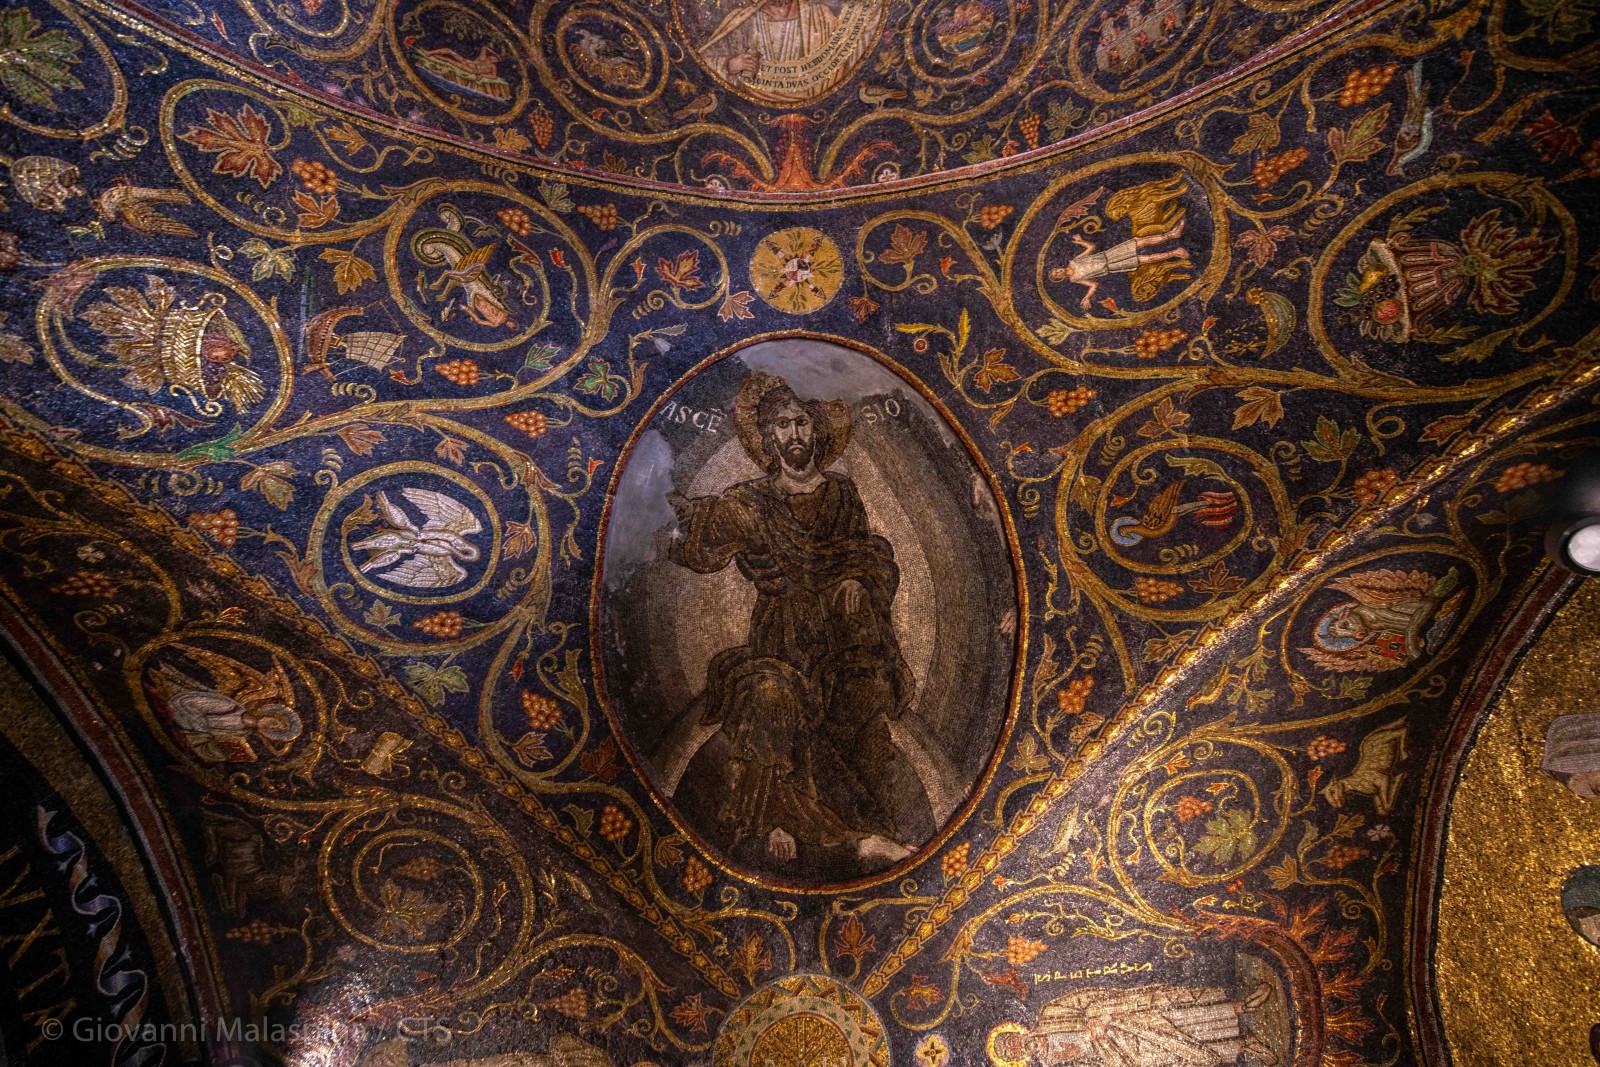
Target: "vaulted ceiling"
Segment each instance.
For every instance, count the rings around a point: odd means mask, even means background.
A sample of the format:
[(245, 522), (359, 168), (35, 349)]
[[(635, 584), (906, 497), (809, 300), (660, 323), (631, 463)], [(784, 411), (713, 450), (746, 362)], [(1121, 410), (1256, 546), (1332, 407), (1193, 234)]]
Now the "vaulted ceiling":
[(1596, 12), (1590, 0), (653, 0), (226, 0), (20, 0), (0, 9), (0, 622), (11, 652), (0, 717), (0, 1063), (436, 1065), (1159, 1065), (1562, 1064), (1588, 1063), (1596, 953), (1562, 917), (1562, 885), (1595, 850), (1593, 812), (1539, 769), (1544, 726), (1581, 700), (1594, 601), (1542, 554), (1553, 493), (1595, 447), (1600, 373)]

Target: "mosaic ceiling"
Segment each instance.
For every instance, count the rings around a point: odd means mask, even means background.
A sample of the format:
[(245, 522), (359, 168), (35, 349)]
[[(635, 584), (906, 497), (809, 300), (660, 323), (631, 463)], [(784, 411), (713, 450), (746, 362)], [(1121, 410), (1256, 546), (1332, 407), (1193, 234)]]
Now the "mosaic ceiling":
[[(1519, 654), (1573, 587), (1539, 547), (1549, 494), (1596, 446), (1600, 376), (1600, 122), (1594, 105), (1600, 33), (1592, 0), (1088, 0), (669, 0), (124, 3), (30, 0), (0, 7), (0, 457), (0, 620), (16, 664), (1, 676), (0, 1063), (854, 1067), (1064, 1064), (1147, 1067), (1586, 1062), (1593, 1019), (1564, 1010), (1483, 1052), (1484, 1002), (1460, 989), (1496, 943), (1473, 909), (1496, 813), (1532, 787), (1583, 844), (1537, 839), (1552, 865), (1594, 858), (1590, 810), (1538, 769), (1548, 704), (1497, 700)], [(1568, 872), (1516, 868), (1541, 938), (1559, 926)], [(1597, 952), (1572, 929), (1550, 970), (1591, 989)]]

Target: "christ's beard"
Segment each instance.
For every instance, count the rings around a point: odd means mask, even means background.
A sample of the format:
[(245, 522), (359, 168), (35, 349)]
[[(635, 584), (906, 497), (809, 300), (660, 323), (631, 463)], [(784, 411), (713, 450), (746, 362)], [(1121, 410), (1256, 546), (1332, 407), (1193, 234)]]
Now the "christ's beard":
[(795, 442), (784, 448), (779, 448), (780, 458), (783, 466), (793, 473), (800, 474), (807, 472), (811, 467), (815, 451), (814, 442)]

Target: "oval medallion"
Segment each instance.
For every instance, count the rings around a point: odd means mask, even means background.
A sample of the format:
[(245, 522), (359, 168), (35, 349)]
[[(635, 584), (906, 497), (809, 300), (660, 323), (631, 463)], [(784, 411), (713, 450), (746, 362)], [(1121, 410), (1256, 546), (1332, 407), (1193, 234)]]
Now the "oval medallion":
[(1019, 603), (1011, 535), (986, 473), (941, 411), (912, 384), (871, 355), (828, 341), (786, 337), (705, 363), (660, 401), (631, 444), (615, 482), (597, 591), (597, 650), (610, 712), (644, 774), (680, 825), (725, 862), (790, 885), (848, 881), (891, 870), (939, 837), (988, 773), (1011, 705)]

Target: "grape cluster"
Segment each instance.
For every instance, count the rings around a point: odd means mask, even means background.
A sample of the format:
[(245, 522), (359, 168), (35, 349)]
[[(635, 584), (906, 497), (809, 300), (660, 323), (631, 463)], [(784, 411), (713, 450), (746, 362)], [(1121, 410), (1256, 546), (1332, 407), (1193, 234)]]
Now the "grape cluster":
[(1383, 90), (1389, 83), (1397, 72), (1398, 66), (1392, 63), (1348, 72), (1339, 96), (1339, 105), (1348, 107), (1364, 103)]
[(225, 508), (213, 513), (195, 513), (190, 516), (189, 523), (192, 528), (211, 537), (224, 548), (231, 548), (236, 542), (239, 529), (239, 522), (236, 512), (230, 508)]
[(580, 205), (576, 207), (576, 211), (587, 218), (600, 230), (607, 231), (614, 229), (619, 225), (620, 219), (616, 206), (610, 203), (597, 205)]
[(1179, 798), (1176, 805), (1176, 814), (1179, 822), (1186, 822), (1210, 813), (1215, 807), (1211, 802), (1198, 797), (1187, 795)]
[(964, 843), (942, 856), (941, 869), (946, 879), (954, 879), (964, 873), (967, 867), (970, 848), (970, 843)]
[(1074, 680), (1067, 686), (1058, 691), (1058, 701), (1061, 713), (1067, 715), (1080, 715), (1085, 707), (1087, 699), (1092, 691), (1095, 680), (1090, 676), (1084, 676)]
[(1030, 962), (1046, 950), (1049, 946), (1042, 941), (1014, 936), (1010, 936), (1007, 941), (1006, 958), (1009, 965), (1014, 966), (1021, 966)]
[(1496, 490), (1502, 493), (1525, 488), (1531, 485), (1560, 478), (1562, 472), (1554, 470), (1546, 464), (1538, 464), (1523, 462), (1509, 467), (1501, 473), (1495, 484)]
[(1136, 578), (1135, 591), (1138, 599), (1141, 603), (1150, 604), (1162, 603), (1179, 595), (1184, 591), (1182, 586), (1174, 582), (1143, 576)]
[(84, 595), (110, 599), (115, 595), (116, 587), (110, 580), (97, 573), (86, 571), (79, 571), (53, 588), (54, 593), (70, 596)]
[(1040, 118), (1037, 114), (1030, 114), (1019, 120), (1018, 127), (1030, 148), (1037, 148), (1039, 144)]
[(1397, 481), (1397, 476), (1393, 471), (1385, 469), (1374, 469), (1366, 471), (1356, 478), (1352, 487), (1356, 500), (1362, 504), (1373, 504)]
[(525, 211), (515, 208), (505, 208), (497, 212), (497, 218), (509, 229), (520, 236), (525, 237), (532, 233), (533, 226), (531, 218)]
[(505, 421), (514, 428), (524, 432), (529, 438), (537, 438), (548, 431), (548, 421), (542, 413), (530, 410), (510, 414), (504, 417)]
[(1302, 147), (1297, 147), (1276, 155), (1259, 160), (1255, 165), (1252, 172), (1253, 179), (1258, 188), (1266, 189), (1286, 172), (1298, 166), (1308, 158), (1308, 151)]
[(1352, 845), (1338, 844), (1329, 848), (1320, 861), (1321, 864), (1331, 869), (1341, 869), (1369, 855), (1369, 850)]
[(521, 694), (521, 703), (530, 726), (533, 730), (547, 731), (554, 728), (560, 723), (562, 716), (560, 705), (549, 697), (524, 690)]
[(273, 939), (275, 929), (259, 918), (228, 931), (225, 935), (228, 939), (250, 944), (257, 944), (264, 945), (270, 943)]
[(554, 119), (552, 114), (542, 106), (528, 119), (536, 142), (541, 148), (547, 148), (551, 141), (554, 129)]
[(682, 879), (682, 883), (685, 890), (692, 894), (700, 893), (711, 884), (712, 878), (709, 870), (704, 863), (695, 857), (690, 857), (686, 864)]
[(339, 182), (338, 176), (331, 168), (319, 161), (300, 159), (296, 159), (291, 165), (291, 170), (308, 190), (319, 195), (329, 195), (337, 191)]
[(457, 359), (435, 365), (435, 369), (448, 380), (457, 385), (463, 387), (476, 385), (479, 380), (479, 368), (474, 361), (466, 359)]
[(1319, 761), (1333, 755), (1339, 754), (1347, 750), (1347, 745), (1344, 741), (1334, 738), (1320, 735), (1308, 744), (1307, 753), (1311, 759)]
[(1142, 332), (1135, 341), (1135, 355), (1141, 359), (1151, 359), (1163, 351), (1185, 340), (1188, 336), (1187, 331), (1177, 328), (1167, 329), (1148, 329)]
[(627, 836), (633, 825), (631, 820), (617, 805), (607, 805), (602, 812), (599, 825), (599, 834), (608, 841), (616, 842)]
[(580, 1019), (588, 1018), (590, 1006), (589, 996), (584, 988), (576, 986), (545, 1002), (546, 1006), (568, 1017)]
[(417, 621), (412, 624), (414, 628), (430, 635), (445, 639), (453, 639), (461, 635), (464, 620), (462, 615), (455, 611), (441, 611)]
[(1096, 390), (1081, 386), (1071, 390), (1055, 390), (1046, 395), (1046, 405), (1051, 415), (1058, 418), (1075, 412), (1085, 407), (1096, 394)]
[(998, 204), (996, 205), (987, 205), (981, 208), (979, 214), (980, 225), (987, 230), (992, 230), (996, 227), (1014, 212), (1014, 206), (1007, 204)]

